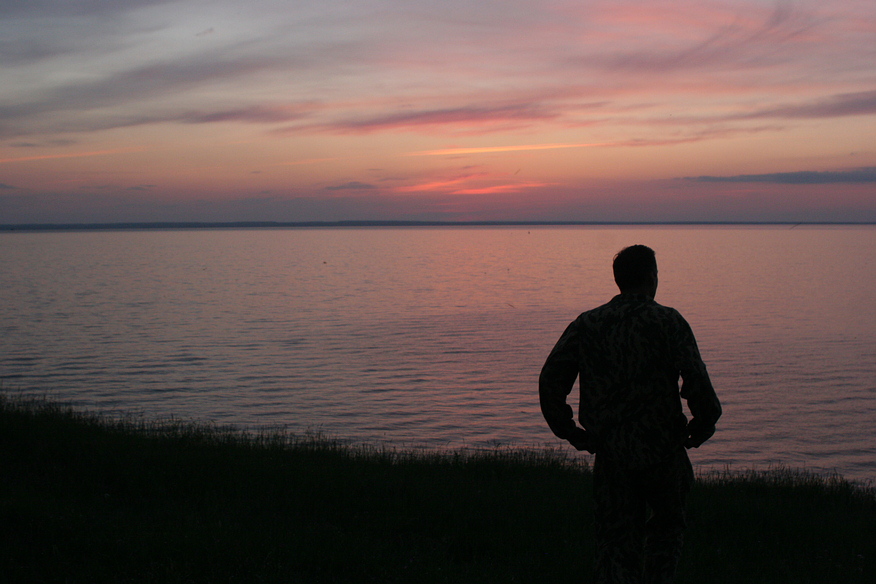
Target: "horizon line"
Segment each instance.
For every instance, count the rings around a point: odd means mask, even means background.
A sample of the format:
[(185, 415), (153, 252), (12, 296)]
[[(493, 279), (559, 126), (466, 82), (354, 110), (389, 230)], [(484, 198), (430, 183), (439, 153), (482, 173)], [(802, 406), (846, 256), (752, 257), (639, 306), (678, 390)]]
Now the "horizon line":
[(870, 221), (652, 221), (456, 221), (424, 220), (343, 220), (337, 221), (198, 221), (107, 222), (0, 224), (0, 231), (72, 231), (176, 229), (255, 229), (288, 228), (375, 227), (471, 227), (514, 226), (518, 227), (561, 226), (779, 226), (871, 226), (876, 224)]

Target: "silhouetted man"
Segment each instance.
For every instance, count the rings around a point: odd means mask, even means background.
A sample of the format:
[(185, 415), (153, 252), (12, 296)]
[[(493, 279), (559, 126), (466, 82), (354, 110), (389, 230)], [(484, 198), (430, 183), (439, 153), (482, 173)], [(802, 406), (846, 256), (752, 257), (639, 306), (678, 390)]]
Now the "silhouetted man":
[[(689, 325), (677, 311), (654, 302), (658, 282), (655, 252), (644, 245), (635, 245), (619, 251), (612, 266), (620, 294), (604, 305), (583, 313), (568, 326), (547, 359), (539, 378), (540, 407), (552, 431), (578, 449), (594, 453), (594, 494), (597, 583), (672, 583), (682, 547), (687, 495), (693, 482), (693, 471), (685, 448), (697, 447), (712, 436), (722, 411)], [(574, 421), (572, 408), (565, 402), (576, 379), (580, 377), (579, 426)], [(680, 398), (686, 399), (692, 418), (688, 423)]]

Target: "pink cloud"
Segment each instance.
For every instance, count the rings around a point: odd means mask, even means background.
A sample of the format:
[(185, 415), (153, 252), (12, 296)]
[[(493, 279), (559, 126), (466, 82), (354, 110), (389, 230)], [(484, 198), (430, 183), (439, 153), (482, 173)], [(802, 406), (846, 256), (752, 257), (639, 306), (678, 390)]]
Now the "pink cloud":
[(448, 179), (441, 179), (428, 182), (405, 186), (395, 187), (393, 190), (400, 193), (421, 192), (446, 192), (449, 188), (474, 179), (481, 178), (488, 175), (484, 174), (474, 174), (461, 176)]
[(439, 178), (410, 185), (395, 187), (391, 192), (400, 193), (408, 193), (452, 195), (483, 195), (517, 193), (550, 186), (550, 183), (530, 181), (519, 181), (509, 180), (508, 175), (485, 172), (469, 173), (447, 178)]
[(458, 195), (483, 195), (492, 194), (517, 193), (537, 188), (548, 187), (550, 183), (529, 182), (525, 183), (517, 183), (503, 184), (481, 187), (466, 188), (453, 191), (449, 194)]

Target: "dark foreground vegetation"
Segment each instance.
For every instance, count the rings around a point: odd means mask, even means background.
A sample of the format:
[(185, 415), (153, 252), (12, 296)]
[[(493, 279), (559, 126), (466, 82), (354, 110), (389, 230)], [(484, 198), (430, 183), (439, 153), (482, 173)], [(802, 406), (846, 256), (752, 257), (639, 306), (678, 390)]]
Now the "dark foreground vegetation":
[[(592, 543), (589, 470), (570, 454), (498, 450), (487, 453), (422, 454), (356, 448), (310, 437), (295, 439), (280, 433), (252, 435), (190, 423), (110, 420), (49, 403), (25, 402), (0, 396), (0, 579), (4, 582), (154, 582), (255, 583), (362, 582), (543, 583), (591, 581)], [(876, 581), (876, 500), (872, 489), (851, 485), (838, 478), (822, 478), (787, 470), (700, 478), (692, 495), (687, 543), (678, 581), (682, 583), (831, 583)]]

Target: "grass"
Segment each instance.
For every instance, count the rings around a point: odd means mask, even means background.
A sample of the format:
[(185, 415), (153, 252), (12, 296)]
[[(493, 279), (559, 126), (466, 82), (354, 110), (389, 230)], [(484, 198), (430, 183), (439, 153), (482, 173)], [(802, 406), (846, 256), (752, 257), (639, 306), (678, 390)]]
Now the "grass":
[[(308, 582), (588, 582), (592, 567), (591, 475), (588, 467), (566, 451), (496, 451), (436, 454), (354, 447), (312, 436), (296, 437), (280, 433), (249, 434), (225, 428), (174, 421), (113, 420), (50, 403), (0, 398), (0, 580), (7, 582), (208, 582), (213, 583)], [(699, 479), (690, 500), (690, 523), (678, 583), (872, 582), (876, 576), (876, 497), (873, 490), (833, 478), (781, 469), (758, 473), (710, 475)]]

